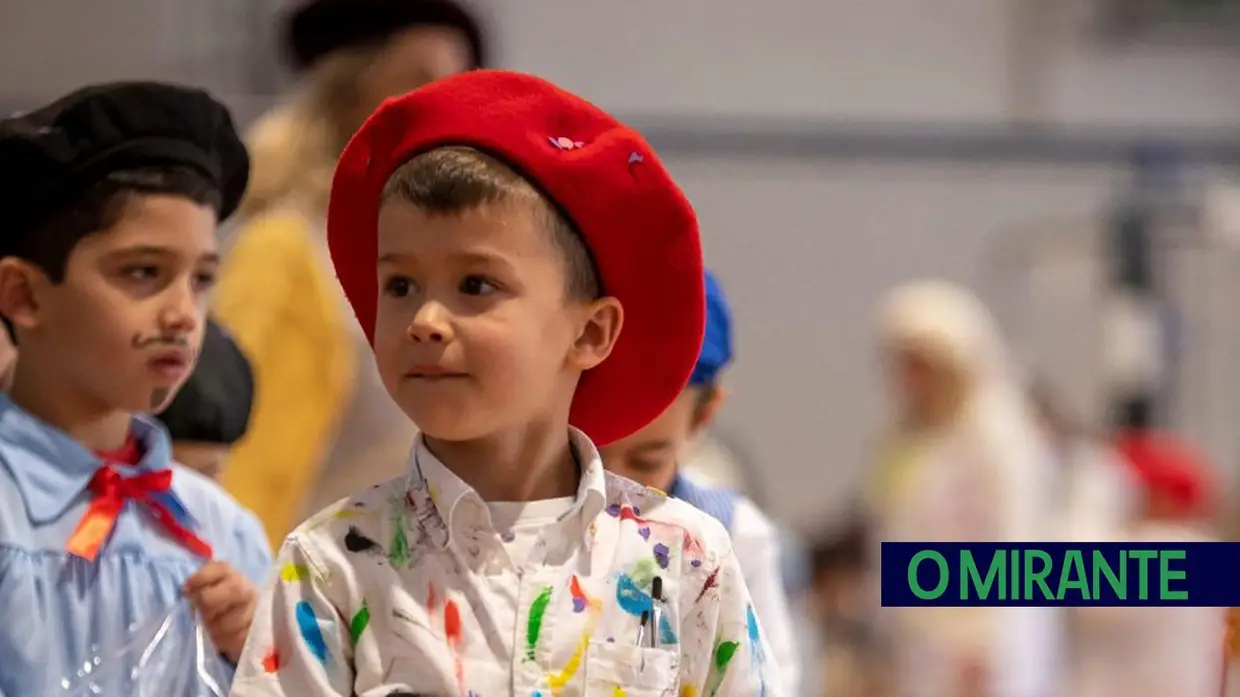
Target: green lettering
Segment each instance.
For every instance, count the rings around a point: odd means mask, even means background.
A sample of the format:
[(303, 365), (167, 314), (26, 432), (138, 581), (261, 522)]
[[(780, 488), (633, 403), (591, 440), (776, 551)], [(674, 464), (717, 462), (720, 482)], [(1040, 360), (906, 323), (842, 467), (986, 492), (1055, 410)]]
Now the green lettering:
[[(949, 571), (946, 559), (938, 552), (931, 550), (923, 550), (914, 555), (909, 564), (907, 575), (910, 590), (921, 600), (931, 600), (939, 598), (946, 589), (949, 583)], [(933, 560), (939, 567), (939, 582), (932, 591), (927, 591), (919, 584), (917, 571), (921, 562), (928, 559)]]
[(1149, 562), (1158, 556), (1158, 552), (1154, 550), (1130, 550), (1128, 553), (1129, 558), (1139, 560), (1139, 590), (1138, 599), (1145, 600), (1149, 598)]
[(1001, 596), (1000, 599), (1006, 599), (1016, 600), (1020, 598), (1021, 558), (1019, 549), (1010, 550), (1011, 561), (1010, 592), (1007, 598)]
[(1061, 571), (1056, 600), (1061, 601), (1065, 599), (1066, 593), (1069, 589), (1079, 591), (1082, 600), (1091, 600), (1089, 587), (1083, 561), (1081, 550), (1068, 550)]
[(1006, 571), (1007, 561), (1006, 554), (1001, 550), (993, 555), (984, 581), (981, 577), (973, 556), (970, 550), (961, 550), (961, 570), (960, 600), (969, 600), (969, 588), (975, 589), (976, 598), (980, 600), (987, 600), (992, 586), (997, 579), (999, 596), (1001, 600), (1006, 586)]
[(1093, 598), (1098, 600), (1103, 597), (1101, 589), (1101, 577), (1105, 576), (1117, 600), (1127, 600), (1127, 595), (1126, 583), (1127, 579), (1127, 555), (1125, 551), (1121, 551), (1120, 556), (1119, 572), (1118, 577), (1106, 557), (1101, 551), (1095, 550), (1092, 555)]
[(1187, 600), (1188, 592), (1181, 590), (1171, 590), (1168, 583), (1173, 580), (1186, 580), (1186, 570), (1170, 570), (1170, 560), (1175, 559), (1185, 559), (1187, 553), (1183, 550), (1164, 550), (1159, 552), (1160, 568), (1160, 600)]
[[(1035, 584), (1041, 588), (1041, 597), (1045, 599), (1053, 599), (1054, 597), (1044, 579), (1051, 573), (1052, 565), (1051, 555), (1041, 550), (1024, 550), (1026, 576), (1024, 584), (1024, 600), (1030, 600), (1035, 599), (1033, 588)], [(1036, 571), (1033, 564), (1035, 560), (1042, 561), (1042, 568)]]

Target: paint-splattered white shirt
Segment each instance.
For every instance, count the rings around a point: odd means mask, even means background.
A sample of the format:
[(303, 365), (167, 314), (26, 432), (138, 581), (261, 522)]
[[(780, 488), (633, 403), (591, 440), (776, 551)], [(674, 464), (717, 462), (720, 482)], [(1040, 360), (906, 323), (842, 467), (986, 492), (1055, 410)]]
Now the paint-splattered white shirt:
[[(718, 522), (688, 505), (604, 472), (595, 447), (576, 430), (571, 435), (583, 472), (579, 493), (566, 514), (550, 523), (525, 544), (516, 544), (514, 533), (496, 531), (487, 503), (438, 461), (419, 438), (408, 475), (346, 500), (320, 513), (291, 534), (278, 557), (279, 573), (263, 594), (231, 695), (405, 697), (424, 695), (474, 697), (602, 695), (775, 696), (782, 694), (778, 672), (757, 621), (726, 532)], [(653, 608), (651, 593), (657, 577), (662, 587), (662, 622), (638, 644), (640, 617)]]

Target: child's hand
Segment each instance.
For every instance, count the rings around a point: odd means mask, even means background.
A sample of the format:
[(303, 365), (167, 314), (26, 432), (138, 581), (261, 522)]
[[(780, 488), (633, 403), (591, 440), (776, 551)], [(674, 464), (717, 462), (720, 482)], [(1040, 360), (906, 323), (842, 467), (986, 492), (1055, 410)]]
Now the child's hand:
[(258, 593), (256, 587), (235, 569), (225, 562), (213, 561), (206, 564), (185, 583), (183, 591), (201, 615), (215, 647), (235, 664), (239, 660), (257, 605)]

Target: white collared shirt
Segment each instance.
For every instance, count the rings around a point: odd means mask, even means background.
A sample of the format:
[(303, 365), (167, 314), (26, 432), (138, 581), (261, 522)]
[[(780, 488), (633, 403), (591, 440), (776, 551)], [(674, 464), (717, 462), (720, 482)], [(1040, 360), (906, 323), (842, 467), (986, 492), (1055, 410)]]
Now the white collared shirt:
[[(583, 433), (570, 432), (583, 472), (579, 493), (566, 513), (520, 544), (528, 519), (519, 515), (503, 536), (491, 522), (491, 510), (476, 492), (444, 467), (418, 438), (408, 475), (336, 504), (303, 524), (289, 536), (277, 560), (279, 571), (261, 599), (233, 687), (233, 696), (384, 696), (403, 693), (471, 697), (527, 696), (782, 695), (780, 675), (756, 618), (726, 531), (718, 522), (688, 505), (604, 472), (597, 451)], [(666, 609), (658, 626), (638, 645), (640, 615), (652, 608), (651, 588), (660, 577)]]

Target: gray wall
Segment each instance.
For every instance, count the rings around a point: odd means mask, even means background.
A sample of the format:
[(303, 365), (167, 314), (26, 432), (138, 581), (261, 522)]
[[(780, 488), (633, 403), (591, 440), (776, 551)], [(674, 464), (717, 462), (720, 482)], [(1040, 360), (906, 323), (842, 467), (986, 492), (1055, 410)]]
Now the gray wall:
[[(701, 213), (709, 262), (719, 270), (737, 307), (739, 355), (723, 425), (746, 444), (781, 512), (805, 524), (828, 516), (847, 495), (866, 455), (884, 399), (870, 354), (870, 309), (877, 295), (893, 282), (931, 273), (978, 284), (1011, 330), (1027, 340), (1025, 358), (1045, 360), (1080, 409), (1097, 406), (1098, 314), (1092, 290), (1098, 278), (1080, 241), (1047, 267), (1060, 246), (1041, 244), (1037, 302), (1027, 303), (1029, 273), (996, 268), (1000, 243), (1021, 232), (1087, 240), (1127, 170), (1117, 161), (1025, 162), (1001, 155), (988, 162), (866, 157), (866, 151), (794, 157), (753, 149), (743, 157), (713, 155), (694, 147), (694, 136), (716, 128), (718, 116), (767, 138), (791, 130), (829, 130), (839, 123), (885, 123), (904, 133), (941, 125), (1036, 123), (1058, 127), (1097, 126), (1159, 134), (1210, 131), (1229, 135), (1240, 123), (1240, 56), (1224, 43), (1149, 37), (1110, 46), (1095, 39), (1087, 0), (679, 0), (582, 1), (494, 0), (479, 3), (499, 21), (500, 56), (505, 65), (542, 74), (648, 126)], [(122, 76), (177, 78), (209, 84), (249, 115), (262, 107), (272, 80), (271, 46), (255, 46), (264, 36), (262, 3), (113, 0), (105, 4), (65, 0), (0, 0), (0, 101), (40, 99), (85, 80)], [(1202, 359), (1190, 379), (1192, 428), (1228, 466), (1240, 456), (1227, 425), (1238, 414), (1227, 357), (1232, 336), (1196, 316), (1192, 330)], [(1211, 318), (1227, 315), (1234, 274), (1223, 267), (1194, 273), (1184, 292), (1213, 301)]]

